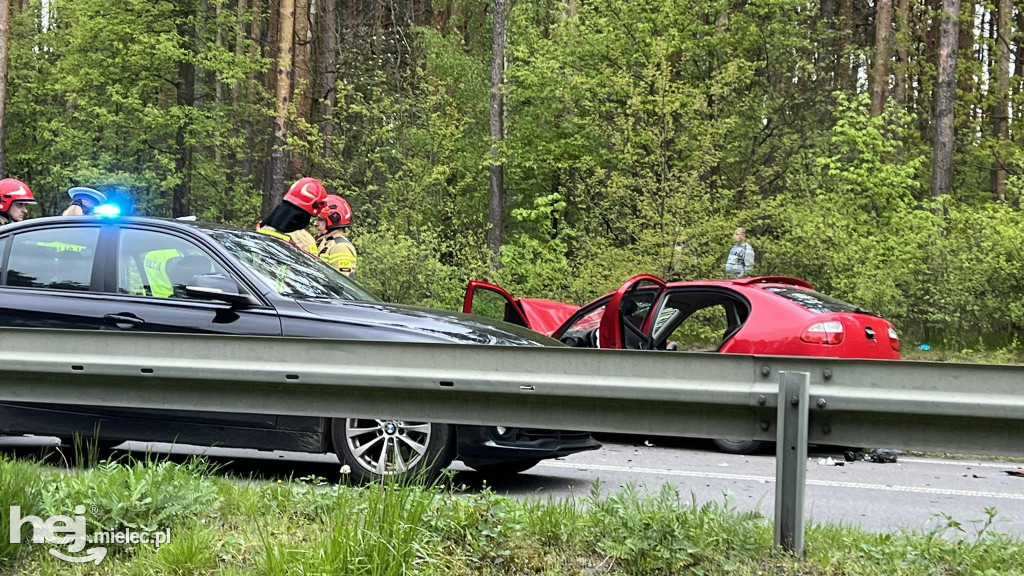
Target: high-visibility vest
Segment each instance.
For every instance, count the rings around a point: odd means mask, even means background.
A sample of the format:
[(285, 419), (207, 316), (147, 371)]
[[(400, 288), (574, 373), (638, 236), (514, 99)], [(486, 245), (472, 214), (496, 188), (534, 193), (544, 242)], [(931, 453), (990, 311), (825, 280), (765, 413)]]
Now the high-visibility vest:
[(148, 281), (151, 293), (155, 297), (168, 298), (174, 295), (173, 285), (166, 271), (166, 266), (169, 260), (183, 256), (177, 249), (162, 249), (148, 252), (144, 260), (145, 276)]

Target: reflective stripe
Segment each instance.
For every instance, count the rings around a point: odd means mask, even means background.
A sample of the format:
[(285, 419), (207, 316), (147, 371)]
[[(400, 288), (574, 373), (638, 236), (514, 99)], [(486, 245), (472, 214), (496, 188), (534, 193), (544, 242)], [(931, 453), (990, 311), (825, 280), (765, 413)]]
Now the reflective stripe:
[(289, 236), (283, 233), (281, 233), (268, 227), (262, 227), (256, 230), (259, 233), (271, 236), (285, 241), (290, 242), (291, 240)]
[(350, 253), (338, 253), (336, 254), (329, 254), (322, 256), (323, 260), (330, 265), (338, 268), (351, 269), (355, 267), (357, 258), (356, 256)]
[(71, 251), (78, 252), (82, 252), (87, 247), (83, 246), (70, 244), (55, 241), (53, 242), (37, 242), (36, 245), (43, 247), (52, 248), (59, 252)]

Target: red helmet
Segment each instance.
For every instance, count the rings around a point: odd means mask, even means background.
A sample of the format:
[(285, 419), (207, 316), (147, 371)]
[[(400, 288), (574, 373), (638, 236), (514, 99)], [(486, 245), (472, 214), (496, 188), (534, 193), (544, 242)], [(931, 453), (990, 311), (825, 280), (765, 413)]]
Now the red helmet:
[(36, 203), (33, 193), (25, 183), (19, 180), (11, 178), (0, 180), (0, 212), (7, 213), (14, 202)]
[(327, 228), (346, 227), (350, 225), (352, 220), (353, 212), (347, 201), (343, 198), (337, 195), (328, 195), (326, 198), (326, 205), (320, 215), (323, 218), (327, 221)]
[(318, 215), (323, 206), (327, 195), (327, 191), (321, 182), (314, 178), (301, 178), (293, 184), (282, 199), (304, 210), (313, 216)]

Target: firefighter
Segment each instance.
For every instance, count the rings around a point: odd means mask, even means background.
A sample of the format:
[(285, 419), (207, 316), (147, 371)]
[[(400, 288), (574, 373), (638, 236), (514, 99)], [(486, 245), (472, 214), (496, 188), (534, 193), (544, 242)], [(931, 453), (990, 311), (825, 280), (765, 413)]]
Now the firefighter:
[(353, 212), (346, 200), (336, 195), (328, 195), (326, 199), (326, 205), (316, 220), (317, 235), (317, 253), (321, 260), (345, 274), (351, 279), (355, 280), (357, 254), (354, 245), (344, 235), (351, 223)]
[(73, 187), (67, 192), (72, 199), (72, 204), (61, 214), (64, 216), (74, 216), (91, 215), (95, 207), (106, 202), (106, 197), (101, 191), (86, 187)]
[(324, 205), (327, 193), (322, 183), (315, 178), (303, 178), (293, 183), (283, 198), (281, 203), (266, 217), (261, 221), (257, 228), (258, 232), (279, 238), (313, 254), (317, 253), (316, 240), (306, 230), (310, 223), (312, 217), (318, 215)]
[(28, 185), (18, 179), (8, 178), (0, 181), (0, 226), (15, 222), (19, 222), (25, 219), (28, 210), (27, 205), (37, 203)]

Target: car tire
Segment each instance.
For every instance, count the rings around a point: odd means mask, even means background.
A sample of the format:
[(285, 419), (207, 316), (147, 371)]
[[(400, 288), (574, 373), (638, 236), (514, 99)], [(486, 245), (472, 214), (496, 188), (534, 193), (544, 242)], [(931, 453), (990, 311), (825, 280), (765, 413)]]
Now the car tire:
[(713, 442), (717, 448), (723, 452), (731, 454), (744, 455), (754, 453), (764, 445), (764, 441), (743, 441), (719, 439), (714, 439)]
[(521, 473), (537, 465), (542, 459), (526, 459), (513, 461), (482, 464), (476, 464), (469, 462), (465, 462), (466, 465), (487, 478), (496, 478), (504, 476), (509, 476)]
[(454, 430), (451, 425), (422, 422), (353, 418), (334, 418), (331, 422), (331, 436), (333, 448), (340, 462), (349, 467), (352, 481), (356, 483), (379, 481), (385, 477), (408, 478), (418, 481), (433, 481), (454, 460)]

